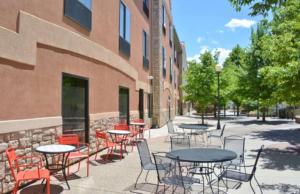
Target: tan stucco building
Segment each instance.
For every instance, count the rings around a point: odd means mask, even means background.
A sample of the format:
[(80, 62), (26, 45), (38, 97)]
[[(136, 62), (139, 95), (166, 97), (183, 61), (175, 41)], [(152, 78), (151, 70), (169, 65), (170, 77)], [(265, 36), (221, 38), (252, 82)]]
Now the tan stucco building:
[[(114, 124), (121, 121), (129, 123), (131, 119), (142, 118), (151, 126), (163, 126), (168, 120), (173, 118), (178, 111), (181, 100), (179, 89), (181, 69), (178, 60), (182, 52), (175, 52), (178, 45), (179, 39), (174, 37), (175, 30), (172, 17), (171, 4), (170, 0), (111, 0), (107, 1), (85, 0), (63, 0), (59, 1), (47, 0), (35, 0), (31, 1), (21, 0), (0, 1), (0, 105), (1, 109), (0, 114), (0, 175), (6, 174), (3, 165), (5, 161), (4, 152), (8, 145), (34, 148), (40, 145), (54, 143), (56, 135), (62, 133), (78, 133), (83, 141), (90, 142), (93, 149), (94, 135), (94, 130), (98, 128), (108, 129)], [(4, 192), (10, 189), (3, 176), (1, 178), (0, 192)]]

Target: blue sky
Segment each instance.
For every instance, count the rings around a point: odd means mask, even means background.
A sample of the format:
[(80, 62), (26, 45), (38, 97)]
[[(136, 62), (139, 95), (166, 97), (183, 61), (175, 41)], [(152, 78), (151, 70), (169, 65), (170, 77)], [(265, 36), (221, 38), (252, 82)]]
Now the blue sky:
[(251, 26), (255, 27), (256, 23), (261, 19), (258, 17), (252, 17), (248, 16), (249, 10), (248, 8), (243, 8), (241, 12), (236, 12), (228, 0), (172, 0), (172, 11), (174, 23), (178, 34), (181, 41), (185, 42), (186, 46), (188, 59), (193, 59), (198, 58), (199, 54), (207, 50), (213, 51), (217, 49), (221, 52), (219, 60), (219, 63), (223, 63), (224, 60), (228, 55), (233, 47), (237, 44), (239, 44), (243, 47), (249, 46), (250, 41), (249, 39), (251, 31)]

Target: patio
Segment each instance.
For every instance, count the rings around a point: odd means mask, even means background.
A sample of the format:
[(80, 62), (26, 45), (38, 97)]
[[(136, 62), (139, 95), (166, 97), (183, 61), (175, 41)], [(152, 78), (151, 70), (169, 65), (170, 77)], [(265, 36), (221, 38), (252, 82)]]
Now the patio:
[[(262, 186), (264, 193), (300, 193), (300, 186), (299, 182), (300, 172), (300, 158), (299, 154), (300, 150), (300, 125), (290, 120), (281, 120), (268, 118), (266, 124), (253, 118), (241, 117), (237, 119), (226, 119), (227, 124), (224, 136), (235, 135), (245, 136), (246, 140), (246, 164), (253, 164), (257, 150), (263, 143), (265, 147), (259, 162), (256, 176)], [(132, 152), (129, 146), (129, 153), (124, 155), (126, 157), (120, 161), (118, 156), (113, 161), (106, 162), (100, 158), (98, 153), (98, 159), (94, 161), (94, 155), (90, 159), (90, 176), (86, 178), (86, 170), (84, 164), (78, 173), (70, 175), (68, 179), (72, 190), (68, 190), (66, 185), (61, 176), (51, 176), (51, 193), (54, 194), (65, 193), (63, 194), (98, 193), (154, 193), (156, 188), (157, 178), (156, 172), (150, 172), (146, 184), (144, 178), (146, 173), (142, 174), (136, 189), (134, 187), (135, 181), (140, 171), (140, 160), (136, 147)], [(162, 151), (170, 151), (170, 142), (165, 141), (167, 133), (167, 128), (165, 125), (163, 128), (151, 130), (151, 139), (148, 140), (149, 147), (151, 152)], [(28, 186), (19, 192), (22, 194), (31, 194), (40, 193), (43, 186), (37, 184)], [(194, 123), (198, 121), (196, 117), (181, 116), (175, 118), (174, 123), (176, 125), (182, 123)], [(239, 189), (230, 189), (227, 193), (252, 193), (249, 183), (243, 183)], [(212, 119), (208, 119), (208, 124), (215, 125), (217, 120)], [(255, 190), (259, 193), (257, 185), (253, 183)], [(102, 155), (107, 152), (105, 150), (99, 154)], [(211, 144), (219, 144), (217, 140)], [(181, 189), (177, 189), (177, 193), (181, 193)], [(210, 193), (210, 189), (206, 189), (206, 193)], [(74, 172), (77, 166), (71, 171)], [(195, 187), (195, 194), (196, 192), (197, 187)], [(148, 137), (147, 133), (144, 137)], [(167, 193), (171, 192), (171, 188)]]

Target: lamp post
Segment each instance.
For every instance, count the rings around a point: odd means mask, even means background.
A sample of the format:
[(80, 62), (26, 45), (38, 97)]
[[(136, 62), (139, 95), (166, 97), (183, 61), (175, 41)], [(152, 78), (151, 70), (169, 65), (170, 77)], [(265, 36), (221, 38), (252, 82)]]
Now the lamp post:
[(221, 129), (220, 124), (220, 77), (219, 79), (220, 75), (222, 69), (220, 65), (216, 65), (215, 70), (217, 74), (217, 92), (218, 104), (217, 109), (218, 107), (218, 113), (217, 120), (218, 118), (217, 124), (217, 128), (218, 130)]

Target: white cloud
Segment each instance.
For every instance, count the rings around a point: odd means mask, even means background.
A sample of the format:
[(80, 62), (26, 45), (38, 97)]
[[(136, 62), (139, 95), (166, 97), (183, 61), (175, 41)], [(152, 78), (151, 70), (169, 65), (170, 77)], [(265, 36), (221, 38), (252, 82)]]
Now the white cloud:
[(227, 27), (233, 30), (236, 28), (240, 27), (243, 28), (250, 28), (253, 24), (254, 26), (255, 22), (254, 20), (240, 19), (231, 19), (226, 25), (225, 23), (225, 27)]
[(204, 39), (203, 37), (198, 37), (197, 39), (197, 43), (201, 43)]
[(196, 62), (200, 62), (200, 58), (199, 60), (200, 54), (195, 54), (194, 56), (190, 57), (187, 58), (187, 61), (191, 61), (195, 60)]
[(219, 55), (219, 64), (222, 65), (223, 65), (223, 64), (225, 60), (229, 55), (231, 52), (231, 50), (223, 48), (214, 48), (212, 51), (213, 55), (216, 51), (217, 52), (221, 53)]

